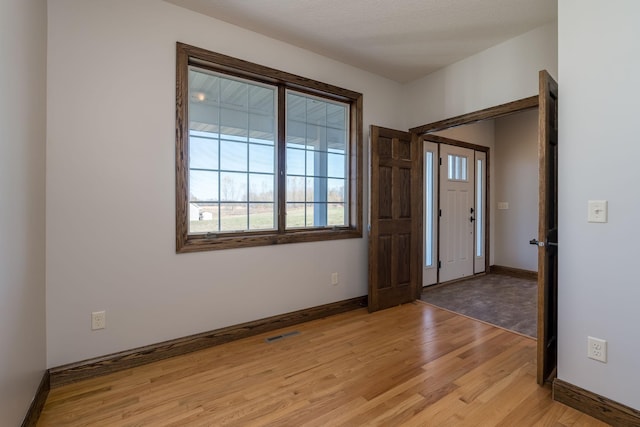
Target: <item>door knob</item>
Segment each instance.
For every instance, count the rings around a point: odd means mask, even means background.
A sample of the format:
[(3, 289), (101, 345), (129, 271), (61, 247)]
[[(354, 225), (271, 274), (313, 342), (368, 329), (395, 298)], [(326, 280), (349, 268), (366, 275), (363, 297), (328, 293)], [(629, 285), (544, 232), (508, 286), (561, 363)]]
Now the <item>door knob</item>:
[(529, 244), (534, 245), (541, 247), (543, 247), (545, 246), (545, 242), (541, 242), (536, 239), (533, 239), (529, 241)]

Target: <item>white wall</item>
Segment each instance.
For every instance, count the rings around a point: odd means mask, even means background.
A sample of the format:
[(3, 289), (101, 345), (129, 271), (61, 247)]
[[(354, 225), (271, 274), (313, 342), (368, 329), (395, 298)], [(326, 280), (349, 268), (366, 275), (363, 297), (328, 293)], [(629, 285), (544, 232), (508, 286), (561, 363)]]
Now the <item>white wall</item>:
[(0, 343), (0, 426), (20, 425), (34, 396), (45, 369), (46, 342), (45, 335), (45, 197), (46, 61), (46, 1), (7, 0), (0, 2), (0, 95)]
[[(493, 120), (486, 120), (443, 130), (433, 133), (433, 134), (490, 148), (488, 153), (489, 163), (489, 199), (488, 203), (490, 216), (489, 219), (490, 225), (495, 223), (495, 190), (496, 180), (493, 178), (495, 175), (495, 125)], [(490, 244), (489, 259), (489, 265), (495, 265), (495, 231), (493, 225), (489, 229), (489, 240)]]
[[(564, 0), (559, 3), (559, 267), (559, 351), (558, 372), (559, 378), (640, 410), (640, 358), (640, 335), (637, 328), (640, 323), (640, 287), (638, 277), (638, 256), (640, 199), (638, 195), (640, 146), (637, 128), (640, 100), (640, 2), (633, 0)], [(603, 199), (609, 201), (609, 221), (605, 224), (587, 223), (587, 203), (588, 199)], [(586, 358), (588, 335), (608, 340), (608, 364)]]
[[(557, 76), (557, 22), (540, 27), (469, 57), (404, 86), (402, 92), (402, 98), (405, 109), (403, 128), (410, 128), (532, 96), (538, 93), (538, 71), (546, 68), (552, 75)], [(490, 217), (491, 223), (495, 224), (496, 218), (494, 166), (496, 151), (500, 148), (494, 146), (494, 136), (493, 122), (461, 126), (439, 134), (481, 145), (490, 145)], [(490, 230), (490, 265), (495, 263), (496, 236), (494, 226)], [(490, 135), (483, 129), (477, 126), (491, 126)]]
[(538, 94), (538, 72), (544, 68), (552, 75), (557, 77), (557, 23), (554, 22), (538, 28), (464, 59), (405, 86), (403, 92), (406, 111), (404, 127), (410, 128), (532, 96)]
[[(175, 254), (174, 156), (175, 138), (175, 42), (180, 41), (364, 93), (365, 149), (370, 123), (396, 128), (400, 127), (399, 84), (363, 71), (167, 3), (151, 0), (127, 0), (107, 1), (57, 0), (49, 2), (48, 126), (47, 183), (47, 318), (48, 366), (54, 366), (174, 338), (367, 294), (367, 238), (185, 254)], [(90, 312), (98, 310), (107, 311), (107, 329), (90, 332)], [(330, 286), (330, 272), (339, 272), (340, 286)]]
[[(517, 268), (537, 272), (537, 247), (528, 244), (530, 239), (537, 238), (538, 232), (538, 110), (535, 109), (501, 118), (495, 120), (495, 155), (492, 160), (496, 170), (491, 178), (495, 183), (495, 202), (491, 206), (495, 214), (491, 229), (495, 231), (495, 249), (495, 265)], [(509, 202), (509, 210), (497, 210), (498, 202)]]

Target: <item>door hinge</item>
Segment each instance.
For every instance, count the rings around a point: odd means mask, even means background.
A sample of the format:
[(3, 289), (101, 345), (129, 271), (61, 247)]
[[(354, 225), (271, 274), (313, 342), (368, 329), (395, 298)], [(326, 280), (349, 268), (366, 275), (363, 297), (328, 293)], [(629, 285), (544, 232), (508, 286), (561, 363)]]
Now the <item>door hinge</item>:
[(440, 156), (439, 161), (439, 165), (442, 165), (442, 159)]
[(443, 210), (439, 209), (439, 217), (443, 216), (442, 215), (442, 211)]
[(441, 261), (438, 261), (438, 267), (440, 270), (441, 266)]

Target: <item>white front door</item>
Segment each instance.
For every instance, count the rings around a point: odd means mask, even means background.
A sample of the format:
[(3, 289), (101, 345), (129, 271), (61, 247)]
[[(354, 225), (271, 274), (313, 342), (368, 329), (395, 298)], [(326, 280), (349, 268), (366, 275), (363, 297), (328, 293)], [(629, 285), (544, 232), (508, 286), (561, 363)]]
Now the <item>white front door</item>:
[(440, 252), (440, 264), (439, 283), (474, 275), (474, 228), (475, 224), (474, 205), (474, 151), (470, 149), (442, 144), (441, 143), (440, 156), (442, 164), (440, 168)]

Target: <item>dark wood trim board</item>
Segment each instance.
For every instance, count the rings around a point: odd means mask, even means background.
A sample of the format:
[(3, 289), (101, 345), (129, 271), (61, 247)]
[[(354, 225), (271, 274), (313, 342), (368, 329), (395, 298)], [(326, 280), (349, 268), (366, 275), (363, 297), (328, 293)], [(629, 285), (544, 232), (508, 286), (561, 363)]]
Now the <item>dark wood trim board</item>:
[(421, 135), (423, 140), (425, 140), (436, 143), (441, 143), (454, 146), (471, 149), (471, 150), (483, 152), (488, 153), (490, 149), (489, 147), (479, 145), (446, 137), (430, 134)]
[(635, 427), (640, 426), (640, 411), (634, 409), (564, 381), (557, 378), (553, 381), (553, 399), (593, 417), (617, 427)]
[(34, 427), (36, 426), (41, 413), (43, 409), (50, 390), (50, 374), (48, 370), (44, 372), (44, 373), (33, 400), (29, 408), (21, 425), (23, 427)]
[(496, 265), (492, 265), (490, 268), (490, 273), (507, 275), (527, 279), (534, 280), (538, 280), (538, 272), (510, 267)]
[(185, 337), (154, 344), (87, 360), (61, 366), (50, 369), (50, 383), (52, 388), (115, 372), (203, 349), (270, 331), (345, 312), (367, 306), (367, 295), (288, 313)]
[(514, 113), (538, 107), (538, 94), (530, 97), (492, 107), (443, 120), (412, 128), (408, 131), (420, 135), (427, 133), (446, 129), (483, 120), (497, 118)]

